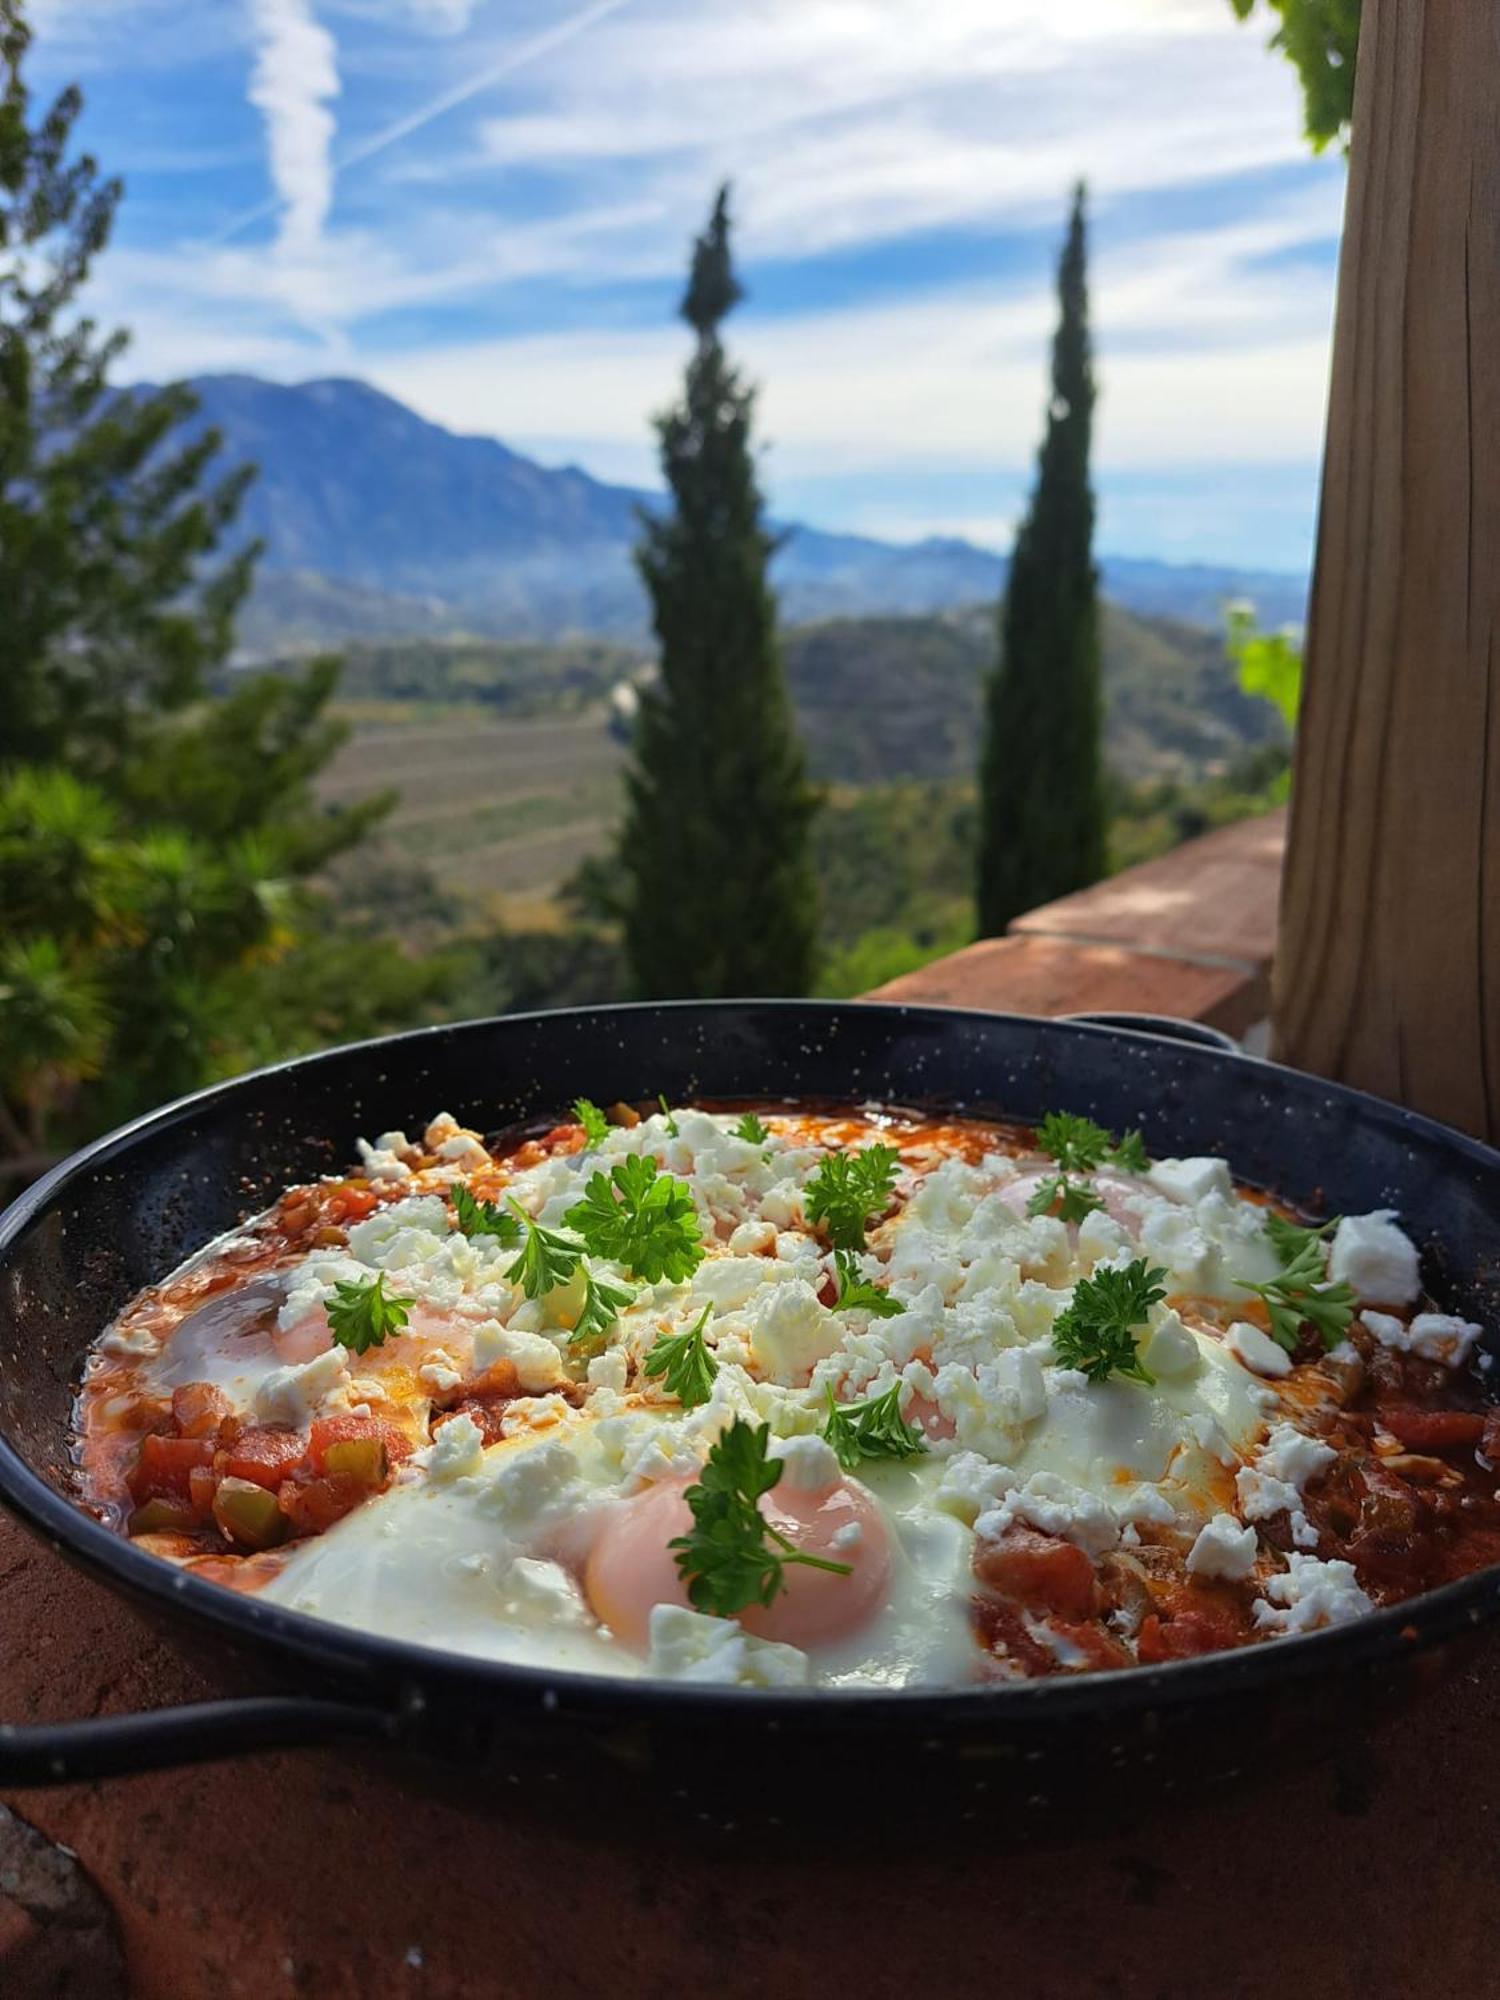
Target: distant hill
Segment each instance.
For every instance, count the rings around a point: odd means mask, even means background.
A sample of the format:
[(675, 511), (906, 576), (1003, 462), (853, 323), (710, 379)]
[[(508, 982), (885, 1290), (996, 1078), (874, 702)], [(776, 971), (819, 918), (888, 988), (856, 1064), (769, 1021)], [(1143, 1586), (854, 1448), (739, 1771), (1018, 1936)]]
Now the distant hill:
[[(988, 605), (936, 616), (826, 620), (788, 629), (783, 636), (789, 682), (815, 776), (845, 785), (970, 777), (976, 765), (983, 677), (994, 658), (994, 613)], [(1270, 706), (1240, 694), (1220, 640), (1208, 630), (1169, 620), (1142, 618), (1106, 604), (1103, 625), (1106, 755), (1121, 777), (1198, 776), (1261, 743), (1280, 739), (1279, 725)], [(593, 639), (559, 643), (424, 638), (348, 645), (340, 694), (363, 715), (393, 703), (420, 715), (460, 704), (478, 704), (493, 720), (597, 715), (602, 730), (613, 692), (652, 671), (645, 650)]]
[[(659, 503), (647, 492), (606, 484), (575, 467), (546, 468), (491, 438), (454, 435), (361, 381), (332, 379), (285, 387), (240, 374), (196, 378), (202, 422), (222, 429), (230, 458), (252, 460), (260, 468), (242, 517), (245, 530), (267, 543), (260, 581), (241, 621), (241, 645), (252, 657), (361, 637), (468, 635), (545, 640), (583, 633), (635, 642), (647, 636), (646, 605), (631, 557), (641, 509)], [(957, 539), (896, 544), (786, 523), (773, 571), (784, 618), (793, 624), (827, 617), (940, 612), (997, 596), (1005, 576), (1002, 557)], [(1307, 588), (1303, 578), (1105, 556), (1101, 564), (1105, 592), (1131, 609), (1211, 624), (1228, 596), (1251, 596), (1270, 625), (1300, 618)]]

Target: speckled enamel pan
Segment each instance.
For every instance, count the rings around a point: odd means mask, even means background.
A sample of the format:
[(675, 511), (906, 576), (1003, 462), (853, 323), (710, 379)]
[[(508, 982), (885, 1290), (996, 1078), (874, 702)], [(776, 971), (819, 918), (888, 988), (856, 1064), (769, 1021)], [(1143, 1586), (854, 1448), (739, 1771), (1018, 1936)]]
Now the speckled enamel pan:
[(1153, 1154), (1222, 1153), (1239, 1177), (1316, 1211), (1394, 1207), (1423, 1249), (1425, 1281), (1436, 1300), (1500, 1333), (1500, 1154), (1407, 1111), (1266, 1063), (1153, 1033), (947, 1010), (749, 1000), (587, 1009), (465, 1023), (352, 1046), (259, 1072), (168, 1106), (84, 1149), (27, 1192), (0, 1219), (0, 1496), (47, 1542), (217, 1664), (225, 1699), (178, 1709), (57, 1724), (0, 1725), (0, 1786), (70, 1781), (271, 1747), (365, 1741), (393, 1746), (433, 1783), (508, 1806), (544, 1795), (602, 1815), (607, 1803), (679, 1805), (707, 1822), (792, 1816), (809, 1796), (877, 1810), (899, 1768), (903, 1803), (956, 1819), (1112, 1786), (1201, 1788), (1358, 1739), (1381, 1708), (1416, 1687), (1436, 1651), (1500, 1613), (1500, 1569), (1482, 1573), (1338, 1629), (1164, 1667), (960, 1690), (765, 1691), (575, 1676), (455, 1656), (330, 1625), (184, 1575), (100, 1526), (69, 1497), (69, 1410), (86, 1348), (132, 1293), (295, 1182), (341, 1168), (358, 1133), (419, 1125), (439, 1106), (486, 1132), (558, 1112), (580, 1093), (603, 1101), (708, 1096), (870, 1101), (1030, 1119), (1063, 1107), (1117, 1128), (1139, 1124)]

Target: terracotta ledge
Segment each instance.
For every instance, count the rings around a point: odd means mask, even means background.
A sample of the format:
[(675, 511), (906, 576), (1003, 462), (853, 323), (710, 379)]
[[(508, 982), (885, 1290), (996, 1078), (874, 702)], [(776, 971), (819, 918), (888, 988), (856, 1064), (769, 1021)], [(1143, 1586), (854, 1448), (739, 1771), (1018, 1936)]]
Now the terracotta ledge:
[(1199, 1021), (1241, 1037), (1267, 1017), (1287, 814), (1283, 809), (1191, 840), (1169, 854), (1019, 917), (1007, 937), (986, 939), (879, 987), (866, 998), (1053, 1016), (1091, 1010), (1159, 1013)]

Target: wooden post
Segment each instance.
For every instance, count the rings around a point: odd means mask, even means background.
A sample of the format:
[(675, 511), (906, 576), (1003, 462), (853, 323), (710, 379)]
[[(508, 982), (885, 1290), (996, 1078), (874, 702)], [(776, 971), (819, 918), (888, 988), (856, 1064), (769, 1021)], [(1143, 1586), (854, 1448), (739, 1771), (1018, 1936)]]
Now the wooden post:
[(1500, 4), (1495, 0), (1364, 0), (1347, 217), (1341, 263), (1321, 512), (1275, 980), (1275, 1051), (1281, 1059), (1394, 1099), (1495, 1141), (1500, 1139)]

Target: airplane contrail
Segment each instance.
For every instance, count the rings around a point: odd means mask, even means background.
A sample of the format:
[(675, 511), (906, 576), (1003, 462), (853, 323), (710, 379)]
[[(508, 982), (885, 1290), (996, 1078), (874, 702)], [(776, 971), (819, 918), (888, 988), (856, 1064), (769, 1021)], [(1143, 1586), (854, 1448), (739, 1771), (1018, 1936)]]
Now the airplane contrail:
[[(596, 0), (559, 23), (510, 49), (495, 62), (366, 138), (334, 161), (331, 172), (334, 180), (347, 168), (366, 161), (539, 58), (568, 43), (601, 20), (630, 4), (630, 0)], [(253, 223), (277, 212), (283, 204), (277, 195), (247, 209), (202, 242), (208, 248), (227, 242)]]

